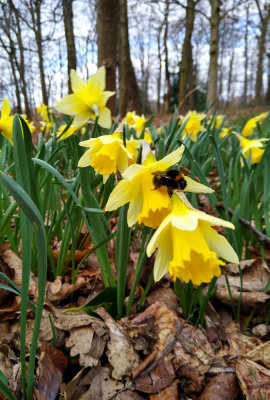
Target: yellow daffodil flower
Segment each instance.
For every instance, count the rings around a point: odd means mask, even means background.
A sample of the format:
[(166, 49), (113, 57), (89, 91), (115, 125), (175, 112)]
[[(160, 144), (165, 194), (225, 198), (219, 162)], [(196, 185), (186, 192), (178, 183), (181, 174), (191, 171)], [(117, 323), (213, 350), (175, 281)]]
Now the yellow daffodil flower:
[[(112, 211), (127, 203), (130, 203), (127, 217), (129, 226), (134, 225), (137, 221), (153, 228), (157, 228), (165, 217), (171, 212), (171, 202), (166, 186), (155, 187), (153, 180), (155, 172), (165, 171), (171, 166), (179, 162), (182, 156), (184, 149), (184, 145), (166, 156), (157, 162), (148, 145), (145, 141), (143, 144), (143, 165), (133, 164), (121, 175), (124, 179), (117, 184), (110, 196), (106, 207), (106, 211)], [(214, 192), (209, 188), (192, 180), (191, 178), (185, 177), (187, 184), (185, 191), (209, 192)]]
[(159, 135), (163, 135), (165, 131), (164, 127), (162, 126), (160, 126), (157, 130), (157, 134)]
[(67, 126), (66, 124), (61, 126), (60, 126), (56, 133), (57, 137), (58, 140), (60, 141), (65, 139), (71, 136), (80, 129), (80, 127), (76, 128), (72, 125), (63, 133), (64, 129), (65, 130)]
[(222, 114), (218, 115), (217, 115), (214, 121), (214, 125), (217, 130), (221, 125), (224, 118), (224, 115), (220, 115)]
[(135, 156), (135, 144), (129, 144), (132, 153), (129, 153), (128, 149), (124, 145), (122, 138), (122, 132), (116, 132), (111, 135), (104, 135), (97, 138), (93, 138), (79, 143), (82, 147), (87, 147), (88, 149), (79, 160), (78, 167), (86, 167), (91, 165), (97, 173), (103, 175), (103, 180), (105, 183), (111, 173), (116, 173), (118, 169), (122, 173), (128, 168), (129, 160), (134, 160)]
[(32, 134), (34, 132), (36, 128), (33, 121), (29, 122), (29, 120), (28, 120), (26, 115), (24, 114), (21, 115), (21, 116), (24, 120), (28, 126), (29, 129)]
[(268, 140), (269, 139), (264, 139), (250, 140), (240, 136), (241, 135), (237, 135), (240, 145), (242, 149), (242, 153), (246, 159), (247, 159), (251, 158), (251, 162), (255, 164), (255, 163), (259, 163), (265, 150), (264, 150), (262, 141), (263, 142)]
[(219, 136), (221, 138), (223, 138), (227, 136), (232, 130), (232, 128), (224, 128), (220, 131)]
[(10, 104), (7, 98), (5, 98), (2, 105), (0, 123), (0, 133), (12, 144), (13, 144), (12, 139), (12, 134), (13, 116), (10, 116), (11, 108), (10, 109)]
[(100, 67), (96, 73), (89, 78), (87, 82), (85, 82), (80, 78), (75, 70), (71, 70), (70, 75), (73, 94), (67, 96), (56, 103), (53, 107), (58, 111), (70, 115), (75, 115), (73, 125), (75, 129), (87, 123), (90, 118), (94, 119), (98, 116), (98, 122), (101, 127), (110, 129), (111, 125), (111, 111), (105, 106), (109, 98), (115, 94), (115, 92), (105, 91), (105, 82), (106, 78), (105, 76), (106, 72), (105, 67)]
[(257, 124), (265, 119), (268, 113), (266, 112), (264, 113), (262, 113), (258, 116), (252, 118), (248, 120), (244, 127), (242, 131), (242, 135), (246, 137), (250, 136), (252, 134), (254, 129), (256, 128)]
[(42, 120), (49, 123), (53, 121), (52, 113), (51, 112), (48, 106), (42, 103), (43, 104), (39, 107), (36, 107), (37, 113), (41, 115)]
[(132, 157), (133, 158), (128, 158), (128, 166), (132, 165), (132, 164), (136, 163), (140, 146), (141, 146), (142, 140), (137, 140), (132, 138), (134, 137), (131, 137), (130, 140), (127, 140), (126, 138), (126, 148), (128, 152)]
[(143, 116), (145, 115), (140, 115), (142, 116), (136, 116), (135, 119), (135, 123), (134, 128), (136, 132), (136, 136), (139, 137), (145, 127), (146, 121), (145, 117)]
[(122, 122), (125, 124), (126, 124), (130, 127), (133, 127), (135, 125), (136, 121), (136, 116), (135, 111), (131, 111), (133, 112), (127, 112), (126, 116), (125, 117)]
[(150, 146), (154, 145), (154, 142), (153, 142), (151, 133), (148, 128), (147, 128), (144, 133), (144, 142), (145, 140), (148, 144), (149, 143)]
[(195, 111), (190, 111), (186, 116), (181, 118), (180, 121), (182, 123), (187, 122), (183, 131), (182, 134), (183, 139), (184, 139), (188, 136), (189, 136), (191, 141), (195, 142), (197, 140), (197, 136), (199, 132), (202, 132), (207, 130), (201, 126), (201, 121), (206, 118), (206, 114), (199, 114)]
[(213, 277), (220, 275), (220, 266), (225, 263), (217, 258), (219, 256), (226, 260), (235, 263), (239, 263), (238, 256), (227, 241), (224, 236), (218, 234), (211, 226), (222, 226), (233, 229), (235, 228), (231, 223), (207, 214), (201, 211), (189, 208), (176, 194), (172, 194), (172, 211), (162, 222), (154, 234), (149, 243), (147, 249), (147, 254), (149, 258), (154, 252), (157, 247), (158, 249), (154, 267), (154, 277), (155, 281), (160, 280), (168, 271), (174, 280), (178, 278), (186, 282), (192, 281), (195, 285), (199, 285), (203, 282), (210, 282)]

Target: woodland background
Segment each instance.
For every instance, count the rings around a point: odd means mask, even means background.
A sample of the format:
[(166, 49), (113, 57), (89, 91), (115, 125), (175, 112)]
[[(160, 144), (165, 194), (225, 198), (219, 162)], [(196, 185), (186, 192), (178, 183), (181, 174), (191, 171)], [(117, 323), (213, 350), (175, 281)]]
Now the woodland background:
[(84, 80), (95, 72), (97, 66), (105, 65), (107, 70), (107, 90), (115, 90), (118, 95), (110, 99), (109, 105), (114, 115), (124, 116), (127, 110), (135, 109), (137, 113), (164, 112), (173, 111), (175, 104), (182, 114), (189, 109), (203, 110), (214, 103), (221, 110), (237, 106), (270, 104), (270, 44), (269, 36), (270, 2), (266, 0), (182, 0), (61, 0), (9, 0), (1, 1), (0, 30), (0, 100), (8, 96), (15, 111), (24, 112), (30, 117), (34, 112), (34, 107), (42, 102), (50, 105), (67, 94), (68, 71), (73, 67)]

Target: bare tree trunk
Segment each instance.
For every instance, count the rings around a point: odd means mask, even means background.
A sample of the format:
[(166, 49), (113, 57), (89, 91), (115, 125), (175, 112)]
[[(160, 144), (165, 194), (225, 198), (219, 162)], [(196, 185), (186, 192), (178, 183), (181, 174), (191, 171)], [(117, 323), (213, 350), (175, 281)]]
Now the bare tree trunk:
[(210, 40), (210, 59), (208, 77), (207, 105), (210, 107), (209, 112), (214, 111), (212, 110), (218, 106), (217, 101), (217, 95), (218, 73), (218, 63), (219, 41), (219, 34), (220, 12), (220, 0), (209, 0), (211, 5), (210, 30), (211, 37)]
[(229, 69), (228, 84), (227, 100), (226, 104), (226, 108), (228, 107), (230, 100), (231, 96), (232, 76), (233, 72), (234, 54), (234, 49), (233, 49), (230, 61)]
[(195, 4), (194, 0), (188, 0), (186, 8), (186, 28), (184, 41), (182, 51), (182, 57), (180, 70), (179, 83), (179, 90), (178, 107), (182, 106), (181, 107), (182, 111), (194, 108), (194, 99), (192, 95), (188, 96), (184, 104), (183, 102), (188, 93), (193, 89), (194, 85), (192, 49), (191, 37), (192, 35), (194, 25), (195, 13)]
[(267, 30), (268, 23), (270, 18), (270, 4), (268, 5), (267, 12), (264, 16), (261, 11), (258, 3), (259, 2), (257, 2), (259, 14), (260, 14), (261, 24), (261, 31), (260, 36), (258, 40), (258, 60), (257, 64), (256, 81), (255, 103), (256, 104), (260, 104), (261, 100), (262, 92), (262, 85), (263, 65), (263, 60), (265, 52), (265, 41)]
[(62, 0), (63, 15), (64, 19), (65, 34), (67, 50), (68, 66), (68, 83), (69, 93), (72, 93), (71, 87), (70, 74), (70, 70), (72, 69), (76, 70), (76, 54), (75, 41), (73, 27), (73, 12), (72, 8), (73, 0)]
[(41, 19), (40, 8), (42, 1), (43, 0), (31, 0), (29, 4), (29, 7), (32, 21), (33, 29), (37, 46), (39, 65), (40, 78), (42, 93), (42, 100), (44, 104), (48, 105), (48, 96), (46, 87), (45, 78), (43, 58), (42, 32), (41, 27)]
[(17, 67), (19, 71), (21, 83), (21, 88), (24, 100), (25, 112), (28, 117), (32, 116), (31, 115), (31, 111), (29, 106), (29, 102), (27, 93), (25, 75), (25, 66), (24, 53), (24, 49), (22, 39), (20, 20), (19, 12), (18, 11), (14, 5), (12, 0), (8, 0), (8, 3), (10, 7), (11, 11), (13, 11), (15, 16), (17, 28), (17, 41), (19, 49), (20, 59), (20, 63), (18, 63)]
[(247, 105), (247, 100), (248, 80), (248, 35), (249, 15), (249, 3), (247, 4), (246, 13), (246, 23), (245, 36), (244, 41), (245, 39), (244, 55), (245, 59), (244, 70), (244, 84), (242, 101), (243, 105)]
[(165, 71), (166, 89), (164, 106), (165, 110), (164, 110), (166, 113), (169, 112), (170, 100), (170, 76), (169, 69), (168, 52), (167, 43), (168, 29), (168, 25), (169, 5), (169, 0), (166, 0), (165, 18), (164, 21), (165, 25), (164, 36), (164, 41), (165, 61)]
[(161, 42), (160, 44), (161, 39), (161, 35), (163, 24), (162, 24), (159, 29), (158, 34), (158, 54), (159, 66), (158, 71), (157, 90), (157, 113), (160, 113), (160, 100), (161, 82), (162, 65), (161, 48)]
[(130, 54), (128, 31), (127, 3), (127, 0), (120, 0), (120, 46), (119, 79), (119, 112), (121, 117), (125, 116), (127, 110), (134, 110), (139, 114), (141, 110), (141, 107), (139, 95), (139, 91), (136, 78), (135, 72), (131, 61)]
[(270, 51), (267, 52), (268, 62), (268, 77), (267, 90), (266, 94), (265, 99), (266, 104), (270, 104)]
[[(116, 91), (116, 65), (117, 61), (116, 57), (117, 53), (117, 26), (119, 11), (119, 3), (115, 0), (99, 0), (98, 3), (97, 16), (98, 14), (97, 23), (98, 45), (98, 66), (106, 66), (106, 89), (110, 91)], [(107, 104), (114, 116), (116, 112), (116, 97), (112, 95)]]

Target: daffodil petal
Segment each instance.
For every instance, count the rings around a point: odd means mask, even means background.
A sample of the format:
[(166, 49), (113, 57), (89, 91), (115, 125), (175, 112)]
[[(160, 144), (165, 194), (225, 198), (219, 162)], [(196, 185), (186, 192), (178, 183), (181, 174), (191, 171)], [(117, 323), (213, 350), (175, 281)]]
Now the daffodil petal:
[(111, 128), (111, 112), (108, 108), (104, 107), (101, 107), (98, 121), (99, 125), (104, 128), (109, 129)]
[(137, 164), (133, 164), (125, 170), (122, 175), (125, 180), (129, 181), (136, 175), (144, 170), (144, 167), (141, 165)]
[(155, 232), (149, 243), (147, 247), (146, 253), (149, 258), (153, 253), (154, 253), (155, 249), (161, 245), (162, 245), (163, 241), (163, 240), (167, 235), (169, 233), (168, 228), (169, 230), (169, 225), (171, 222), (173, 218), (172, 214), (171, 214), (164, 218), (164, 219), (160, 225)]
[(162, 159), (156, 162), (155, 166), (156, 170), (165, 170), (169, 168), (171, 166), (177, 163), (181, 160), (182, 155), (184, 151), (184, 145), (181, 145), (178, 149), (172, 152), (166, 156)]
[(209, 222), (211, 226), (221, 226), (232, 229), (235, 229), (234, 225), (230, 222), (217, 217), (215, 217), (213, 216), (198, 210), (194, 211), (192, 211), (193, 214), (194, 212), (198, 219)]
[(205, 236), (205, 238), (208, 244), (210, 249), (216, 253), (217, 255), (230, 262), (238, 264), (239, 263), (239, 259), (235, 251), (226, 239), (225, 237), (219, 234), (208, 224), (204, 222), (202, 222), (201, 224), (200, 222), (200, 227)]
[(86, 84), (85, 83), (78, 75), (76, 71), (72, 69), (70, 72), (71, 86), (72, 90), (75, 94), (80, 90), (84, 88)]
[(75, 94), (71, 94), (58, 101), (54, 106), (55, 109), (60, 112), (70, 115), (74, 115), (78, 113), (83, 113), (87, 111), (88, 111), (88, 109), (85, 103), (81, 100)]
[(185, 181), (186, 179), (187, 184), (186, 188), (183, 190), (184, 192), (203, 193), (213, 193), (214, 191), (214, 190), (207, 186), (197, 182), (187, 176), (184, 176)]
[(128, 225), (129, 227), (133, 226), (136, 222), (137, 221), (137, 217), (141, 210), (143, 205), (143, 198), (141, 195), (137, 195), (139, 196), (132, 201), (131, 200), (127, 215), (127, 219)]
[(85, 125), (92, 116), (92, 114), (89, 110), (85, 110), (87, 111), (81, 112), (81, 113), (76, 115), (73, 122), (73, 126), (76, 128), (77, 128), (82, 125)]
[(156, 282), (160, 280), (168, 271), (168, 267), (170, 262), (172, 258), (172, 248), (171, 243), (168, 242), (166, 246), (162, 246), (158, 251), (155, 262), (154, 267), (153, 273), (154, 275), (154, 281)]
[(105, 211), (111, 211), (117, 209), (123, 205), (133, 200), (134, 196), (134, 187), (128, 182), (124, 180), (123, 180), (119, 182), (111, 193), (105, 208)]
[(87, 150), (82, 156), (79, 161), (78, 164), (79, 167), (81, 168), (85, 167), (90, 166), (92, 159), (90, 150)]
[(4, 119), (8, 117), (11, 111), (9, 100), (6, 98), (4, 98), (2, 106), (1, 115), (1, 119)]
[(194, 213), (193, 211), (192, 213), (188, 213), (184, 215), (176, 216), (174, 218), (172, 222), (172, 225), (180, 230), (190, 231), (194, 231), (197, 227), (198, 223), (198, 219)]

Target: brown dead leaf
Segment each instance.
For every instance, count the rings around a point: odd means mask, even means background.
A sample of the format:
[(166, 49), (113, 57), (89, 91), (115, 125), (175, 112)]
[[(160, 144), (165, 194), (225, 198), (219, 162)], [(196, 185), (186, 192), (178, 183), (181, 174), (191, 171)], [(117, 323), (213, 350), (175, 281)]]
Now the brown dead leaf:
[(201, 374), (200, 370), (194, 367), (190, 366), (186, 364), (187, 365), (180, 366), (176, 373), (177, 377), (179, 378), (181, 389), (181, 391), (187, 395), (191, 393), (196, 393), (201, 392), (203, 385), (204, 377), (205, 376)]
[(155, 394), (150, 394), (150, 400), (178, 400), (178, 380), (174, 380), (169, 386), (161, 390), (159, 393)]
[(172, 311), (177, 312), (175, 313), (180, 312), (181, 308), (179, 306), (179, 299), (178, 297), (173, 290), (169, 287), (163, 288), (165, 287), (159, 287), (151, 292), (147, 297), (144, 306), (147, 307), (155, 303), (155, 302), (159, 302), (167, 307)]
[[(93, 244), (88, 244), (87, 246), (82, 249), (84, 250), (75, 250), (75, 263), (78, 264), (93, 247)], [(55, 262), (56, 264), (59, 256), (60, 248), (59, 248), (55, 250), (52, 250), (52, 254)], [(69, 259), (71, 264), (72, 260), (72, 257), (71, 259), (70, 251), (68, 250), (65, 258), (65, 262), (67, 262)]]
[(61, 300), (77, 290), (85, 286), (86, 282), (84, 278), (79, 276), (78, 278), (77, 276), (76, 282), (73, 284), (66, 282), (62, 283), (62, 278), (58, 277), (54, 282), (49, 282), (47, 286), (46, 295), (47, 300), (52, 302), (56, 302)]
[[(14, 270), (10, 268), (9, 267), (4, 260), (0, 251), (0, 272), (4, 273), (5, 275), (11, 279), (15, 278), (14, 277)], [(2, 306), (6, 300), (11, 294), (10, 292), (4, 289), (0, 288), (0, 306)], [(3, 284), (8, 285), (7, 281), (5, 279), (1, 278), (0, 279), (0, 284)]]
[[(266, 302), (270, 297), (270, 295), (266, 294), (262, 292), (242, 292), (241, 299), (241, 303), (242, 307), (246, 306), (251, 307), (253, 307)], [(216, 298), (226, 305), (231, 305), (231, 301), (228, 289), (228, 288), (229, 287), (218, 284), (218, 288), (216, 292)], [(230, 286), (231, 294), (235, 305), (238, 301), (240, 296), (240, 289), (234, 286)]]
[(20, 361), (13, 352), (8, 345), (5, 344), (1, 344), (3, 345), (0, 345), (0, 369), (4, 374), (7, 378), (9, 383), (9, 388), (13, 391), (14, 395), (19, 395), (21, 388), (20, 365)]
[(236, 373), (239, 381), (240, 387), (247, 400), (258, 400), (263, 399), (265, 400), (270, 399), (270, 370), (265, 368), (251, 360), (243, 360), (238, 361), (236, 365)]
[(95, 367), (92, 372), (93, 377), (91, 383), (90, 389), (82, 395), (79, 399), (82, 400), (109, 400), (120, 390), (124, 387), (123, 383), (110, 378), (110, 372), (109, 368), (105, 367)]
[(81, 327), (75, 328), (71, 330), (70, 335), (66, 343), (66, 347), (70, 349), (70, 354), (73, 358), (79, 355), (79, 361), (80, 365), (86, 367), (90, 367), (97, 366), (100, 359), (104, 351), (106, 344), (106, 337), (107, 335), (105, 329), (104, 330), (103, 335), (97, 335), (94, 329), (89, 326)]
[(41, 353), (39, 363), (39, 378), (38, 389), (40, 396), (40, 400), (54, 400), (57, 396), (60, 386), (62, 382), (63, 373), (67, 365), (67, 360), (62, 351), (51, 345), (45, 345), (41, 347)]
[[(14, 272), (13, 282), (20, 288), (21, 288), (22, 280), (22, 261), (12, 250), (8, 250), (4, 252), (3, 258), (5, 262)], [(37, 283), (37, 279), (32, 272), (30, 272), (29, 291), (28, 289), (29, 297), (29, 298), (33, 300), (35, 302), (37, 297), (38, 291)]]
[(2, 306), (0, 310), (0, 321), (3, 322), (17, 318), (18, 315), (20, 311), (21, 299), (21, 297), (20, 296), (16, 296), (12, 299), (11, 300), (11, 304), (4, 307)]
[(155, 368), (146, 375), (137, 377), (134, 381), (136, 389), (141, 391), (145, 393), (157, 393), (162, 389), (170, 385), (173, 381), (175, 377), (173, 367), (171, 363), (166, 356), (164, 359), (160, 359), (157, 364)]
[(247, 358), (256, 362), (256, 361), (260, 361), (261, 362), (268, 368), (270, 368), (270, 341), (268, 341), (248, 352), (246, 355)]
[(123, 375), (127, 375), (131, 371), (138, 366), (139, 362), (139, 357), (135, 350), (133, 345), (131, 341), (124, 332), (123, 328), (119, 324), (115, 322), (109, 314), (102, 308), (95, 310), (101, 317), (104, 321), (109, 331), (109, 335), (110, 339), (107, 345), (107, 354), (109, 361), (113, 368), (112, 375), (113, 379), (121, 379)]
[(131, 324), (136, 325), (140, 325), (147, 324), (150, 319), (153, 319), (155, 322), (155, 330), (157, 335), (157, 339), (156, 346), (159, 350), (163, 350), (167, 342), (169, 337), (173, 337), (176, 333), (176, 327), (175, 320), (179, 320), (178, 319), (177, 315), (167, 307), (159, 302), (156, 302), (150, 306), (144, 311), (136, 316), (131, 320)]
[(62, 384), (60, 388), (60, 398), (62, 399), (68, 400), (81, 399), (81, 396), (89, 389), (92, 379), (91, 377), (93, 373), (89, 368), (82, 368), (75, 376), (75, 377), (66, 384)]
[(235, 373), (224, 373), (216, 376), (212, 378), (208, 384), (199, 398), (199, 400), (233, 400), (237, 399), (239, 392), (239, 388), (236, 377)]
[(135, 391), (127, 390), (123, 392), (122, 392), (115, 397), (115, 400), (145, 400), (145, 397), (143, 397), (136, 392)]

